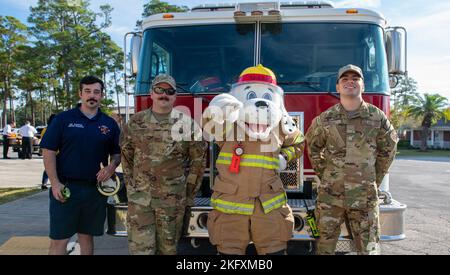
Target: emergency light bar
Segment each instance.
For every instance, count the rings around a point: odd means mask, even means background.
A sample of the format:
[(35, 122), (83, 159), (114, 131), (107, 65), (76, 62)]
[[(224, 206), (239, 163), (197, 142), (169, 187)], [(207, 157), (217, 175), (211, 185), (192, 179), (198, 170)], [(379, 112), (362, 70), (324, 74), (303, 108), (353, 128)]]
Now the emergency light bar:
[(197, 12), (220, 11), (239, 11), (244, 12), (261, 11), (277, 10), (288, 9), (300, 9), (323, 8), (334, 8), (333, 2), (327, 1), (300, 1), (280, 2), (259, 2), (242, 3), (232, 4), (228, 3), (208, 4), (199, 5), (192, 8), (190, 12)]
[(303, 8), (301, 9), (316, 8), (334, 8), (334, 6), (332, 2), (328, 1), (297, 1), (295, 2), (281, 2), (280, 6), (282, 10), (283, 9), (296, 9)]
[(238, 3), (236, 9), (236, 11), (249, 12), (259, 11), (266, 12), (270, 10), (279, 10), (279, 3), (277, 2), (264, 2), (260, 3), (254, 2), (256, 3)]
[(192, 12), (199, 12), (218, 11), (234, 11), (235, 9), (235, 4), (202, 4), (204, 5), (199, 5), (192, 8), (191, 11)]
[(265, 2), (263, 3), (243, 3), (237, 4), (236, 9), (234, 13), (234, 19), (238, 22), (251, 22), (263, 20), (267, 22), (277, 22), (281, 21), (279, 2)]
[(277, 22), (281, 21), (281, 15), (280, 10), (289, 9), (306, 9), (329, 8), (334, 8), (333, 4), (328, 1), (299, 1), (295, 2), (264, 2), (238, 3), (235, 10), (234, 15), (234, 19), (238, 22), (253, 22), (262, 20), (266, 22)]

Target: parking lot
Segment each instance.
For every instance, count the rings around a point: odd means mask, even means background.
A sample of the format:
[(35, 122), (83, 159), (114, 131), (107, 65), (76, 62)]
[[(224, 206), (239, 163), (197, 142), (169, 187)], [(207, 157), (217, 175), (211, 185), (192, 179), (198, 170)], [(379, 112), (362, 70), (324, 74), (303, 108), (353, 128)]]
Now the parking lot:
[[(419, 254), (450, 254), (450, 151), (449, 157), (431, 158), (399, 158), (395, 160), (391, 170), (390, 187), (393, 198), (409, 206), (405, 215), (406, 229), (406, 239), (402, 241), (382, 244), (382, 254), (392, 255)], [(31, 198), (27, 198), (0, 206), (0, 246), (11, 237), (19, 235), (48, 236), (48, 196), (46, 192), (35, 195)], [(35, 155), (33, 160), (25, 160), (17, 159), (17, 154), (9, 154), (14, 159), (6, 160), (0, 159), (0, 188), (9, 187), (39, 187), (43, 168), (42, 158)], [(106, 235), (96, 239), (96, 254), (128, 254), (126, 238), (117, 238)], [(211, 254), (215, 250), (204, 241), (199, 248), (195, 249), (184, 242), (180, 250), (182, 254)]]
[[(18, 158), (18, 153), (12, 151), (11, 147), (8, 156), (12, 159), (0, 159), (0, 188), (11, 187), (35, 187), (40, 186), (42, 174), (44, 167), (42, 157), (35, 154), (33, 154), (33, 159), (22, 159)], [(2, 146), (0, 146), (0, 154), (2, 154), (3, 150)]]

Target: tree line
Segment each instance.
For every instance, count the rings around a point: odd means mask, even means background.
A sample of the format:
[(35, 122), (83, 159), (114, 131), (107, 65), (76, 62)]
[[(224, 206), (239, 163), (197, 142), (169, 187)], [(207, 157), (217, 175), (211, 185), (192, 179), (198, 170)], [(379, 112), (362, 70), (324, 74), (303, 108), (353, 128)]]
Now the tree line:
[(417, 92), (417, 83), (413, 78), (405, 76), (400, 76), (398, 85), (395, 88), (391, 90), (391, 113), (390, 120), (396, 129), (408, 128), (410, 129), (421, 128), (421, 142), (420, 151), (427, 151), (427, 142), (430, 132), (430, 128), (440, 120), (442, 119), (446, 121), (450, 120), (450, 108), (448, 105), (448, 99), (436, 93), (425, 93), (421, 94)]
[[(90, 74), (98, 76), (105, 82), (106, 98), (103, 102), (102, 108), (107, 111), (115, 104), (114, 97), (119, 107), (119, 95), (123, 93), (123, 51), (104, 30), (111, 25), (111, 13), (113, 9), (109, 4), (101, 5), (99, 12), (94, 12), (89, 6), (90, 0), (38, 0), (36, 5), (30, 7), (30, 14), (26, 24), (14, 17), (0, 15), (0, 108), (2, 112), (1, 121), (3, 125), (12, 120), (16, 121), (20, 124), (29, 119), (33, 125), (44, 125), (50, 114), (59, 112), (73, 107), (78, 101), (78, 83), (83, 76)], [(143, 5), (142, 18), (164, 12), (178, 12), (187, 11), (189, 7), (172, 5), (159, 0), (151, 0)], [(142, 21), (138, 19), (135, 25), (139, 28)]]
[[(87, 74), (97, 75), (104, 80), (106, 89), (106, 99), (103, 103), (105, 108), (114, 105), (113, 96), (123, 92), (122, 86), (123, 54), (121, 49), (104, 30), (111, 25), (111, 13), (113, 9), (110, 5), (100, 5), (100, 12), (94, 12), (89, 7), (89, 1), (39, 0), (36, 6), (30, 7), (30, 14), (27, 20), (27, 25), (12, 16), (0, 16), (0, 82), (2, 118), (3, 125), (10, 120), (14, 120), (22, 124), (28, 118), (33, 125), (44, 125), (50, 114), (59, 112), (73, 107), (78, 101), (78, 84), (80, 79)], [(15, 101), (20, 103), (15, 111)]]

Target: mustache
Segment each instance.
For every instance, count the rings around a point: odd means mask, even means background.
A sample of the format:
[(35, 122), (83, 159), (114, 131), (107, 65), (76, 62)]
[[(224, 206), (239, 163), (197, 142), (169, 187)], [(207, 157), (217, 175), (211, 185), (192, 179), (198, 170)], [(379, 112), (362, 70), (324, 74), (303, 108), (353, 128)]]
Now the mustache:
[(169, 101), (169, 98), (167, 97), (161, 97), (157, 100), (162, 100)]
[(99, 102), (95, 99), (91, 98), (92, 99), (88, 99), (87, 102), (91, 102), (89, 101), (95, 102)]

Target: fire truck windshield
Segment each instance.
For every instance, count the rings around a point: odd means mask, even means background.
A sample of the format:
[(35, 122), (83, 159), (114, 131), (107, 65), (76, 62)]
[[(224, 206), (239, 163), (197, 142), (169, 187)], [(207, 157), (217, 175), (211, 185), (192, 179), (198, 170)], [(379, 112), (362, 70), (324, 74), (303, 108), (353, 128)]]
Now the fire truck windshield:
[[(365, 23), (320, 23), (260, 23), (260, 39), (256, 40), (257, 27), (255, 23), (181, 26), (152, 28), (145, 30), (136, 85), (136, 95), (144, 95), (149, 93), (151, 80), (158, 74), (163, 73), (171, 74), (177, 82), (179, 93), (217, 93), (229, 91), (231, 85), (237, 81), (239, 75), (244, 69), (257, 63), (261, 63), (275, 72), (279, 85), (283, 87), (286, 93), (301, 93), (336, 92), (336, 77), (338, 69), (347, 64), (354, 64), (360, 66), (364, 72), (366, 93), (373, 93), (389, 94), (387, 65), (382, 28), (376, 25)], [(256, 43), (260, 49), (256, 51)]]
[(336, 81), (338, 69), (347, 64), (355, 64), (362, 68), (365, 80), (365, 89), (367, 93), (372, 92), (385, 94), (389, 93), (387, 65), (382, 27), (368, 24), (332, 23), (285, 23), (283, 24), (262, 24), (261, 31), (261, 63), (270, 68), (276, 73), (278, 82), (286, 92), (336, 92)]
[(179, 87), (178, 92), (203, 93), (216, 93), (230, 90), (231, 84), (237, 81), (240, 72), (254, 64), (255, 24), (222, 24), (224, 25), (192, 26), (183, 26), (149, 29), (144, 32), (143, 44), (139, 64), (140, 71), (137, 78), (136, 94), (148, 94), (151, 81), (157, 74), (164, 73), (171, 74), (175, 79)]

